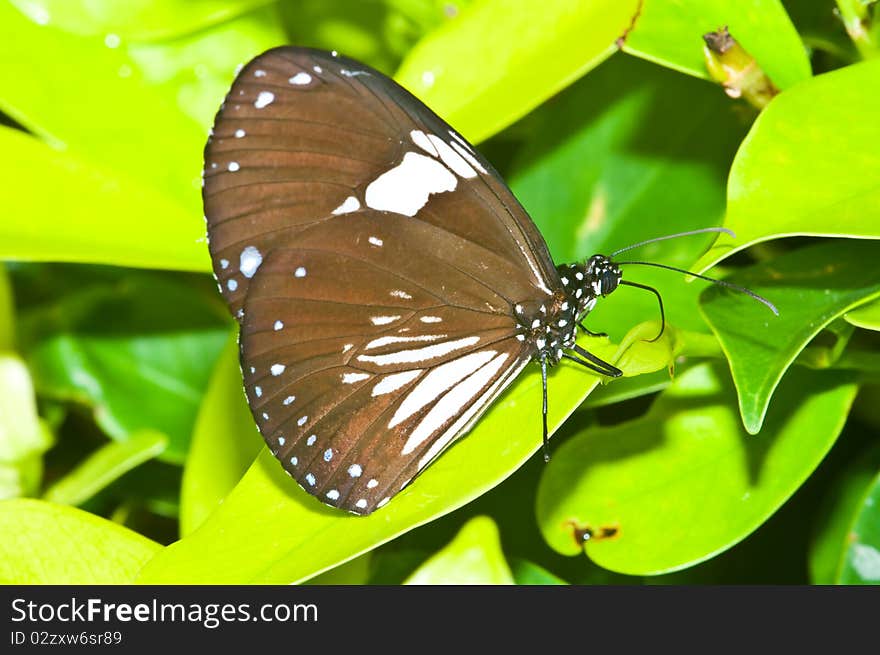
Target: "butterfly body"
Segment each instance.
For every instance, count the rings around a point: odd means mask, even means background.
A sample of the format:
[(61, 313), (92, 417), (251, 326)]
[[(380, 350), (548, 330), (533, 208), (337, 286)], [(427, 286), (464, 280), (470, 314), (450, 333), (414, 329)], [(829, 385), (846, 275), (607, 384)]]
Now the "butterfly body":
[[(240, 323), (240, 352), (245, 391), (254, 419), (272, 453), (304, 489), (326, 504), (365, 515), (384, 505), (456, 439), (463, 435), (530, 361), (538, 361), (545, 372), (577, 346), (578, 323), (615, 285), (607, 270), (585, 263), (556, 267), (538, 230), (491, 165), (469, 143), (416, 98), (378, 71), (334, 53), (290, 47), (267, 51), (242, 68), (220, 110), (205, 151), (204, 204), (215, 276), (232, 313)], [(607, 375), (617, 370), (606, 364), (600, 371)]]

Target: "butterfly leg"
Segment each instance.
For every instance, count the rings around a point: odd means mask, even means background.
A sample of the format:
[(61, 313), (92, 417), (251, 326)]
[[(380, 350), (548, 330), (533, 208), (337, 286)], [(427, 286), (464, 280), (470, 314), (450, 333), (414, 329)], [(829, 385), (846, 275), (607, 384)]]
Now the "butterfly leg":
[(578, 321), (578, 325), (581, 329), (583, 331), (590, 336), (597, 337), (606, 337), (609, 335), (606, 333), (598, 332), (594, 332), (590, 330), (584, 326), (583, 321)]
[(547, 362), (546, 357), (542, 357), (540, 361), (541, 365), (542, 381), (542, 410), (543, 432), (543, 440), (544, 458), (545, 462), (549, 462), (550, 458), (547, 419), (548, 404), (547, 381)]
[(583, 361), (569, 356), (569, 358), (574, 359), (586, 367), (601, 374), (616, 378), (620, 377), (624, 374), (620, 369), (609, 363), (597, 357), (577, 344), (574, 344), (572, 348), (576, 353), (589, 361)]

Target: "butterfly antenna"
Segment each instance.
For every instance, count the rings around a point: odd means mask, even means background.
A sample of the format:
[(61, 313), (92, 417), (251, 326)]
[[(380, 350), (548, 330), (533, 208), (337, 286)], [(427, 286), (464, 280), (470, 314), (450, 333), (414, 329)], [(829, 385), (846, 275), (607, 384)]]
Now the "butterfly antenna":
[[(652, 262), (634, 261), (627, 261), (625, 262), (615, 262), (619, 265), (642, 265), (655, 267), (678, 272), (707, 281), (717, 285), (726, 287), (743, 293), (749, 296), (768, 307), (777, 317), (780, 313), (773, 303), (750, 290), (744, 287), (722, 280), (713, 278), (672, 266)], [(648, 290), (657, 291), (647, 286)], [(632, 286), (639, 286), (632, 283), (628, 283)]]
[(612, 258), (619, 254), (648, 244), (671, 239), (687, 236), (708, 233), (725, 233), (734, 238), (736, 237), (735, 233), (730, 229), (721, 227), (710, 227), (682, 232), (650, 239), (622, 248), (611, 253), (610, 258)]

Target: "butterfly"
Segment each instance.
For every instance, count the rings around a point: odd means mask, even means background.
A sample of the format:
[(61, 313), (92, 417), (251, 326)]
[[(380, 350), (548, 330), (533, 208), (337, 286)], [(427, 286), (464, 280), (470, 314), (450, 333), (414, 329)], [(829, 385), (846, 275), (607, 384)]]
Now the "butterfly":
[(221, 292), (240, 325), (240, 359), (247, 402), (262, 436), (283, 467), (304, 489), (327, 505), (366, 515), (386, 504), (470, 427), (531, 361), (540, 364), (543, 384), (543, 431), (547, 443), (547, 371), (565, 358), (611, 378), (622, 372), (575, 343), (582, 321), (598, 301), (622, 284), (639, 285), (622, 279), (620, 264), (601, 254), (575, 264), (555, 265), (542, 235), (491, 164), (460, 134), (396, 82), (366, 65), (333, 52), (282, 46), (259, 55), (240, 70), (218, 113), (205, 150), (203, 201), (214, 273)]

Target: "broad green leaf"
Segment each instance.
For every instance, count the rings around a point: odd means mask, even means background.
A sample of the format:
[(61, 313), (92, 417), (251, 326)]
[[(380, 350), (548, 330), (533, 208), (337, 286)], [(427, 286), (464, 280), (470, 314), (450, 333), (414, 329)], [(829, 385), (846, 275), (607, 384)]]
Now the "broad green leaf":
[(307, 581), (309, 585), (365, 585), (369, 583), (372, 553), (368, 552), (339, 566), (333, 568)]
[(27, 368), (18, 356), (8, 353), (0, 353), (0, 498), (10, 498), (34, 493), (41, 477), (41, 456), (51, 445), (51, 433), (39, 422), (32, 380)]
[(72, 267), (45, 267), (42, 274), (58, 280), (61, 288), (80, 286), (51, 301), (41, 303), (21, 314), (22, 335), (29, 339), (23, 346), (39, 392), (50, 397), (81, 402), (92, 408), (97, 423), (113, 439), (122, 441), (141, 428), (156, 429), (169, 437), (169, 445), (161, 457), (167, 461), (182, 462), (187, 451), (196, 414), (216, 360), (227, 339), (229, 322), (212, 293), (198, 290), (167, 275), (119, 269), (103, 270), (99, 273)]
[(742, 271), (729, 279), (771, 300), (781, 313), (776, 317), (765, 307), (743, 294), (732, 293), (717, 287), (706, 290), (701, 305), (702, 312), (716, 334), (727, 357), (739, 397), (740, 409), (745, 427), (752, 435), (759, 431), (775, 388), (796, 357), (824, 327), (854, 307), (880, 295), (880, 243), (869, 241), (834, 240), (800, 249)]
[(141, 566), (161, 549), (160, 545), (132, 531), (97, 516), (74, 508), (36, 500), (17, 499), (0, 501), (0, 584), (127, 584), (132, 582)]
[(615, 42), (630, 23), (637, 7), (637, 0), (588, 0), (574, 3), (567, 0), (481, 0), (465, 8), (458, 17), (427, 36), (410, 51), (397, 73), (397, 80), (468, 138), (476, 143), (508, 126), (604, 60), (617, 49)]
[(159, 432), (148, 430), (143, 430), (129, 436), (125, 441), (108, 443), (87, 457), (75, 469), (53, 484), (44, 494), (44, 499), (57, 504), (80, 505), (123, 475), (143, 463), (161, 454), (167, 446), (167, 437)]
[(859, 306), (844, 315), (845, 320), (856, 327), (876, 331), (880, 331), (880, 301), (874, 301)]
[(874, 477), (862, 500), (850, 531), (847, 536), (845, 558), (837, 582), (843, 584), (880, 584), (880, 473)]
[[(81, 158), (131, 176), (182, 206), (190, 218), (157, 236), (168, 240), (170, 249), (192, 244), (189, 234), (200, 224), (199, 181), (205, 140), (212, 114), (221, 103), (237, 64), (284, 40), (273, 12), (267, 10), (249, 14), (219, 26), (164, 45), (126, 43), (106, 40), (104, 36), (80, 36), (32, 21), (7, 2), (0, 5), (0, 98), (0, 109), (54, 145), (66, 148)], [(130, 228), (120, 228), (120, 215), (101, 213), (104, 229), (132, 234)]]
[(520, 558), (510, 558), (510, 567), (516, 585), (567, 585), (568, 583), (539, 565), (527, 560)]
[(208, 387), (203, 398), (195, 425), (190, 449), (186, 460), (181, 491), (180, 533), (185, 536), (193, 532), (230, 492), (240, 480), (259, 453), (263, 441), (257, 430), (246, 403), (238, 361), (238, 340), (232, 337), (218, 359)]
[[(15, 321), (14, 300), (8, 274), (4, 265), (0, 261), (0, 352), (11, 350), (15, 347)], [(0, 130), (0, 139), (2, 139), (2, 130)]]
[(125, 40), (146, 41), (165, 39), (181, 36), (229, 19), (260, 6), (269, 4), (272, 0), (144, 0), (58, 0), (10, 0), (12, 4), (39, 25), (50, 25), (64, 31), (82, 35), (97, 35), (112, 40), (111, 35)]
[[(827, 585), (841, 582), (841, 575), (848, 564), (847, 560), (852, 554), (853, 531), (857, 518), (867, 509), (866, 504), (871, 502), (869, 492), (880, 469), (880, 445), (871, 447), (845, 468), (827, 491), (818, 519), (815, 524), (815, 534), (808, 553), (808, 560), (811, 584)], [(880, 548), (880, 542), (873, 546)]]
[(387, 74), (392, 74), (404, 56), (420, 38), (445, 23), (456, 20), (460, 12), (472, 0), (339, 0), (329, 3), (325, 0), (299, 0), (295, 3), (282, 2), (277, 5), (282, 21), (290, 37), (290, 42), (330, 50), (336, 50), (348, 56), (365, 62)]
[(851, 66), (813, 78), (777, 96), (759, 116), (736, 156), (729, 176), (726, 226), (738, 233), (736, 242), (720, 241), (697, 262), (697, 270), (703, 270), (751, 244), (785, 236), (836, 236), (880, 239), (880, 154), (880, 123), (865, 118), (880, 114), (880, 94), (874, 92), (880, 84), (880, 59)]
[(3, 211), (0, 223), (0, 258), (28, 261), (67, 261), (101, 263), (140, 267), (209, 270), (210, 264), (207, 247), (204, 242), (204, 226), (180, 205), (152, 188), (115, 170), (100, 167), (71, 153), (55, 150), (36, 138), (19, 131), (0, 126), (0, 148), (6, 155), (0, 167), (6, 185), (3, 195)]
[(478, 516), (467, 522), (451, 542), (421, 565), (404, 583), (412, 585), (461, 585), (514, 584), (513, 576), (502, 551), (497, 527), (490, 517)]
[(621, 425), (582, 432), (562, 445), (547, 467), (538, 492), (537, 515), (545, 539), (558, 552), (575, 556), (582, 550), (574, 529), (614, 530), (614, 537), (588, 541), (585, 552), (597, 564), (613, 571), (638, 575), (655, 575), (694, 565), (735, 544), (759, 526), (789, 498), (818, 465), (841, 431), (857, 388), (846, 373), (793, 369), (780, 387), (760, 436), (746, 434), (734, 409), (734, 390), (721, 366), (700, 365), (687, 371), (663, 392), (644, 417)]
[[(557, 263), (582, 260), (596, 253), (608, 253), (646, 239), (719, 224), (723, 219), (727, 170), (747, 126), (722, 94), (707, 84), (629, 57), (615, 56), (533, 114), (537, 126), (520, 156), (515, 161), (510, 186), (538, 225)], [(702, 284), (684, 284), (682, 276), (642, 266), (624, 267), (624, 278), (661, 289), (668, 320), (681, 328), (707, 330), (694, 307)], [(642, 290), (623, 287), (597, 305), (586, 325), (618, 338), (640, 319), (659, 318), (656, 298)], [(688, 268), (712, 240), (709, 234), (658, 242), (621, 255), (619, 259), (646, 260)]]
[[(156, 91), (129, 55), (127, 47), (107, 47), (103, 36), (82, 37), (33, 22), (8, 2), (0, 5), (0, 58), (4, 63), (0, 71), (0, 109), (54, 145), (77, 152), (80, 156), (127, 174), (168, 194), (197, 217), (198, 181), (205, 130), (183, 114), (177, 105), (177, 98)], [(107, 216), (108, 226), (111, 230), (116, 224)]]
[[(509, 476), (541, 446), (541, 393), (540, 376), (531, 365), (475, 425), (471, 433), (440, 457), (385, 507), (366, 517), (356, 517), (321, 504), (290, 479), (266, 448), (225, 501), (190, 535), (172, 545), (146, 567), (140, 581), (147, 583), (290, 583), (305, 580), (468, 503)], [(549, 381), (549, 425), (554, 431), (598, 383), (596, 376), (566, 362), (555, 368)], [(242, 402), (217, 409), (217, 429), (231, 429), (247, 422), (241, 415), (248, 411)], [(602, 339), (585, 339), (581, 344), (612, 363), (622, 353)], [(244, 434), (233, 432), (223, 439), (251, 438), (251, 428)]]
[(778, 88), (784, 89), (811, 76), (811, 70), (807, 52), (780, 0), (645, 0), (638, 18), (623, 47), (624, 51), (688, 74), (704, 78), (708, 76), (703, 54), (703, 34), (728, 26), (731, 34), (757, 62)]

